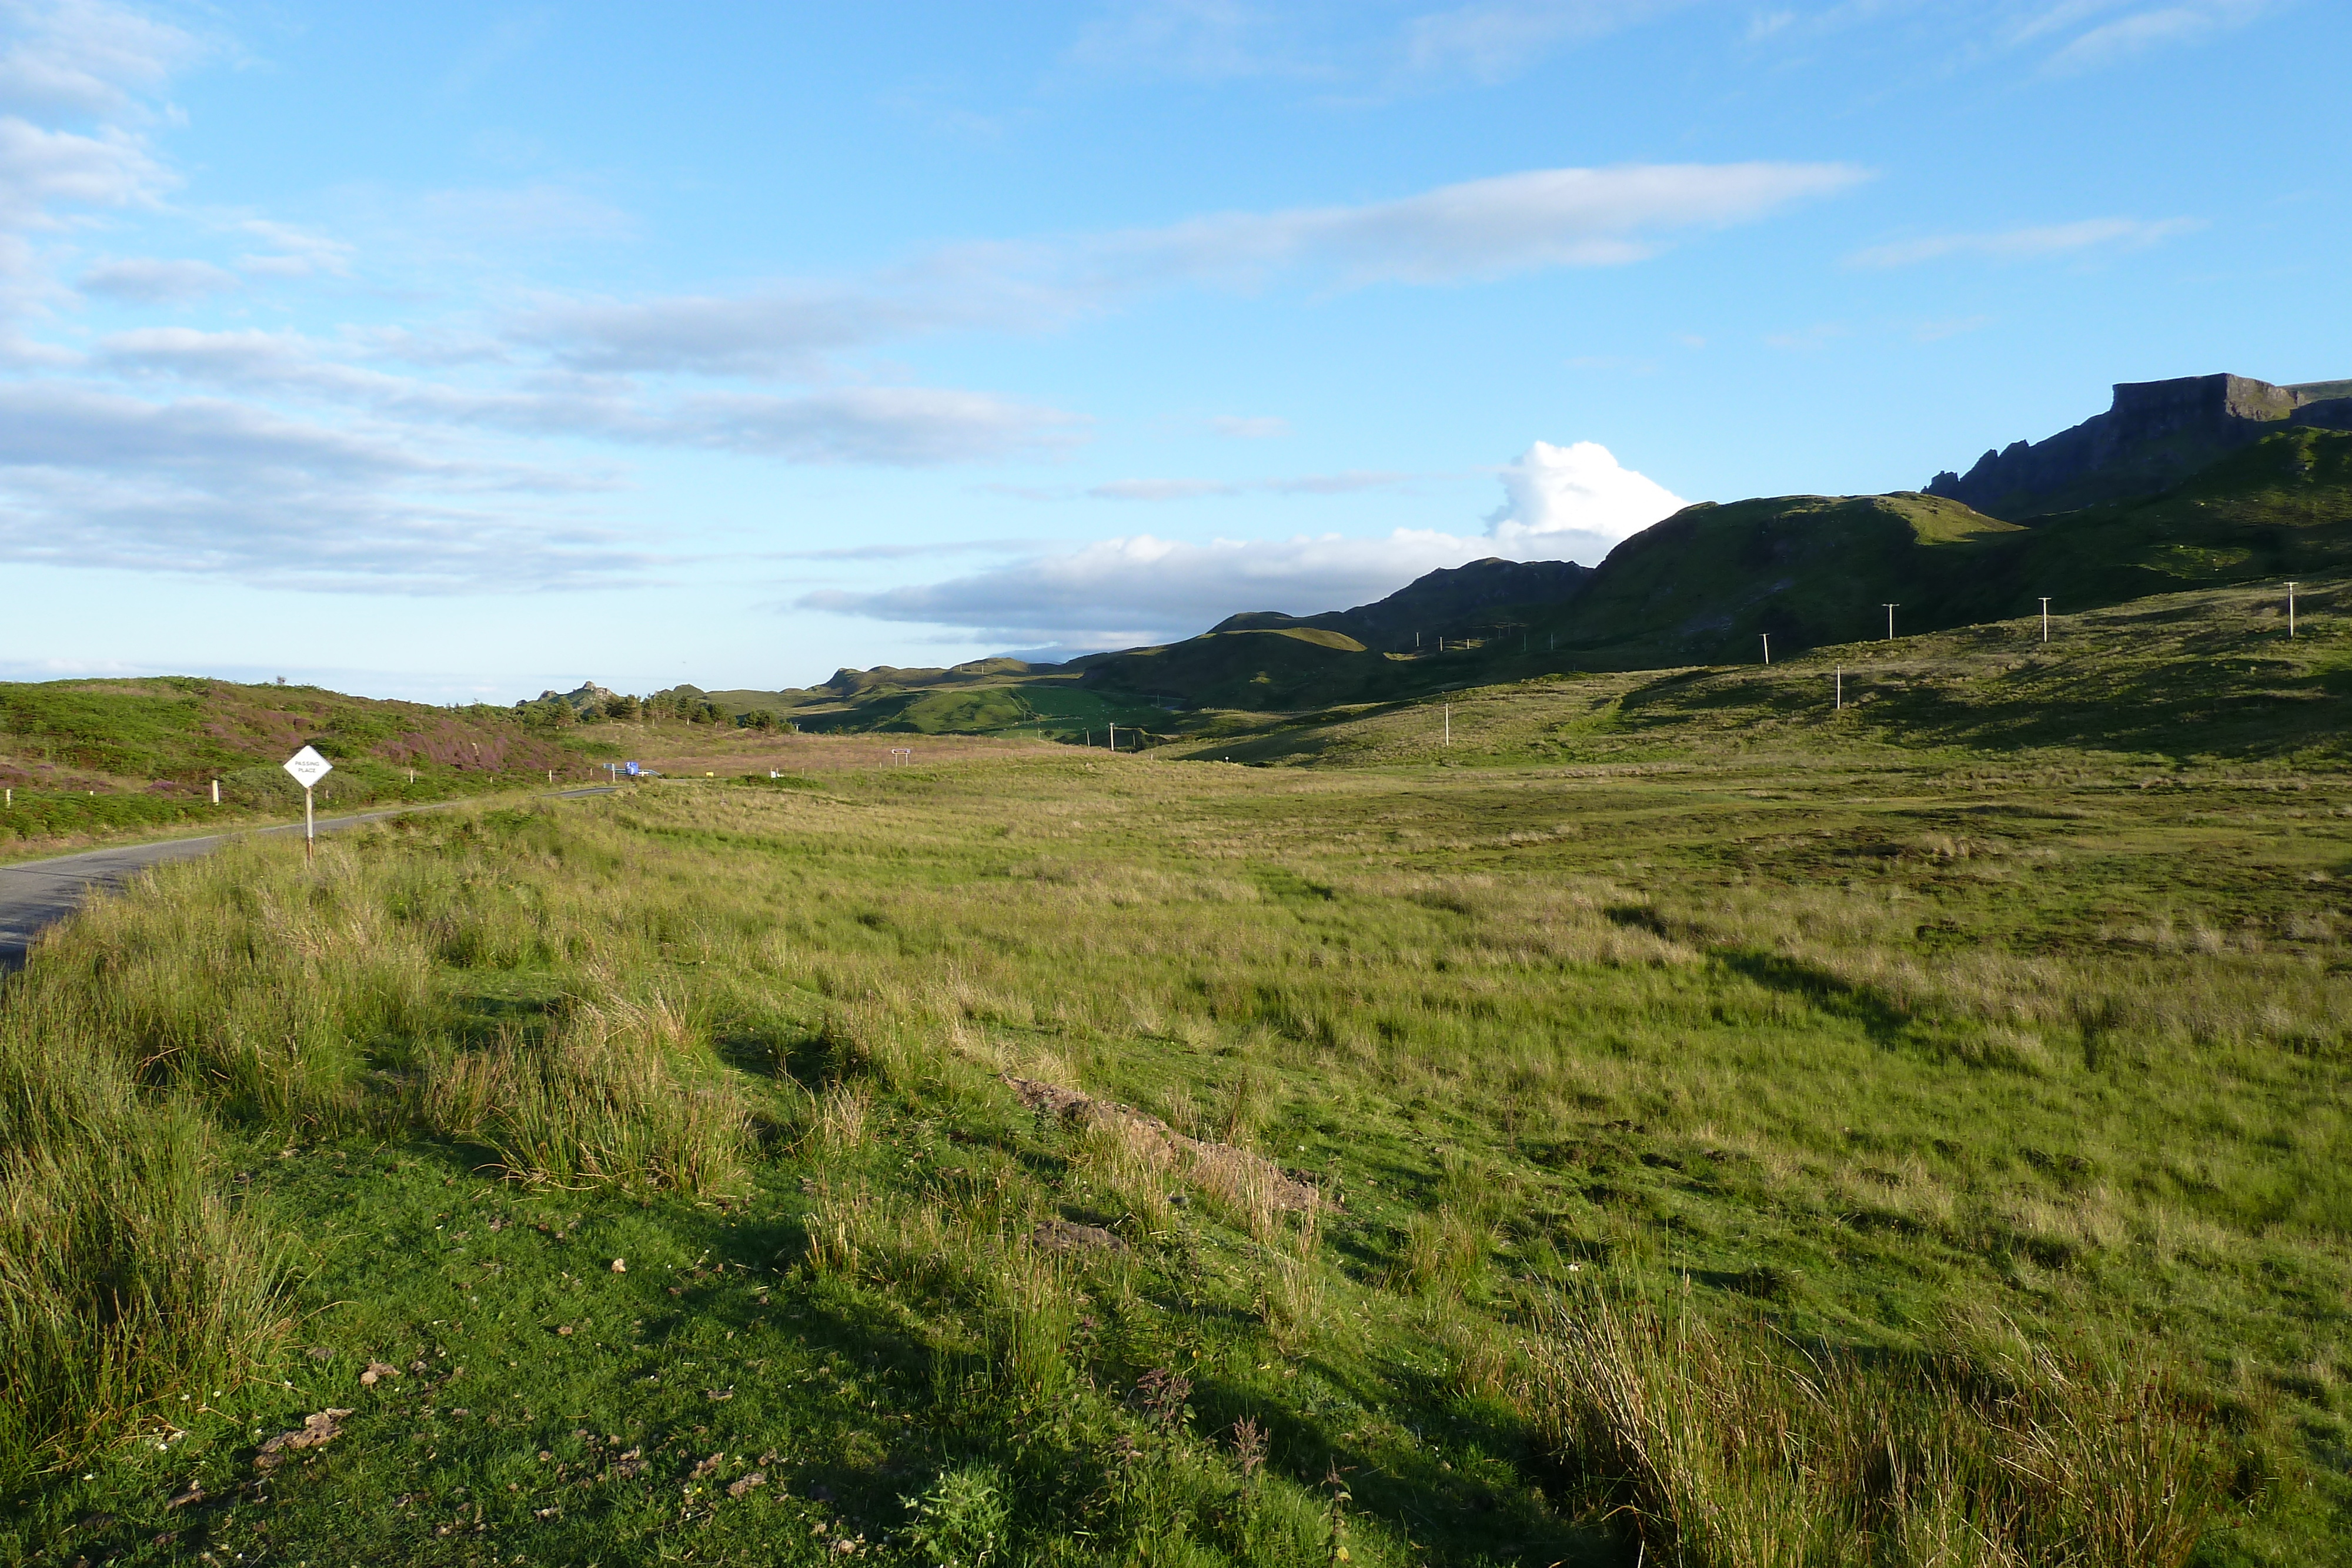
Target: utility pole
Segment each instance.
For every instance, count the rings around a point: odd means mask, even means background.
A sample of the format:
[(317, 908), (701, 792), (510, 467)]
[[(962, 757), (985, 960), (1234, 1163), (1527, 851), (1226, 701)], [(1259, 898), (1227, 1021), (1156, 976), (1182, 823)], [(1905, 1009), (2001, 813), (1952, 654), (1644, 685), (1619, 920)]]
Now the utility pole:
[(1770, 663), (1769, 645), (1769, 632), (1761, 633), (1763, 648), (1763, 662), (1765, 665), (1769, 666)]
[(1892, 642), (1895, 636), (1894, 619), (1894, 612), (1899, 604), (1895, 602), (1887, 602), (1883, 605), (1887, 612), (1887, 627), (1886, 641)]
[(2052, 599), (2048, 596), (2042, 596), (2040, 600), (2042, 613), (2042, 642), (2045, 643), (2049, 641), (2049, 605)]
[(2295, 591), (2297, 585), (2294, 580), (2286, 583), (2288, 598), (2289, 632), (2290, 639), (2294, 639), (2296, 632)]

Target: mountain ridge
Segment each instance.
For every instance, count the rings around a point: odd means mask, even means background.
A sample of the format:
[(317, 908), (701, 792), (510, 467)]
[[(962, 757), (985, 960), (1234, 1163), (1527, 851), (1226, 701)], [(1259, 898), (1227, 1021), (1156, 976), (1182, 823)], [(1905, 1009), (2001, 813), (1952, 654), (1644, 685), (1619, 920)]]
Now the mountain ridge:
[(2352, 380), (2278, 385), (2230, 373), (2114, 384), (2110, 409), (2036, 444), (2021, 440), (1984, 454), (1965, 474), (1937, 473), (1923, 493), (1962, 502), (1985, 515), (2013, 521), (2160, 493), (2231, 453), (2290, 426), (2352, 431)]

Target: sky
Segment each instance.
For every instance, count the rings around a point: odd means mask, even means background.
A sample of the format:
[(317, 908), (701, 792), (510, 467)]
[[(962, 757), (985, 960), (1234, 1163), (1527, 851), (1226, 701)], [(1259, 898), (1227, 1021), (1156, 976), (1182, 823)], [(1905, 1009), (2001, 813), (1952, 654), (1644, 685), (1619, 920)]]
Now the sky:
[(1690, 501), (1913, 488), (1999, 444), (2046, 436), (2106, 407), (2110, 383), (2228, 371), (2284, 383), (2352, 376), (2352, 147), (2340, 133), (2352, 9), (2339, 0), (1379, 0), (1282, 5), (1206, 0), (926, 5), (0, 2), (0, 679), (190, 673), (442, 701), (510, 701), (593, 680), (624, 691), (803, 686), (843, 666), (942, 664), (1016, 649), (1041, 657), (1187, 636), (1237, 611), (1319, 612), (1374, 601), (1425, 571), (1486, 557), (1586, 560)]

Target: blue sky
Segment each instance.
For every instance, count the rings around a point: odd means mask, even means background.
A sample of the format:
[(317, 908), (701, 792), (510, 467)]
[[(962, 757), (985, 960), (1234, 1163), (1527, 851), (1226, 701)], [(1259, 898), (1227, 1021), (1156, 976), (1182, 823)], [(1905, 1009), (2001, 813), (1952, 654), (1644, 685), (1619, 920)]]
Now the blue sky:
[(2352, 376), (2345, 92), (2352, 9), (2333, 0), (1853, 0), (1839, 4), (1542, 0), (1255, 5), (1230, 0), (945, 7), (0, 3), (0, 676), (179, 672), (309, 680), (382, 695), (506, 700), (591, 677), (624, 689), (799, 685), (847, 665), (942, 664), (1010, 648), (1093, 647), (1181, 635), (1244, 608), (1308, 612), (1375, 599), (1426, 570), (1492, 554), (1588, 559), (1685, 500), (1916, 487), (1992, 445), (2046, 435), (2105, 407), (2109, 382), (2229, 370), (2283, 382)]

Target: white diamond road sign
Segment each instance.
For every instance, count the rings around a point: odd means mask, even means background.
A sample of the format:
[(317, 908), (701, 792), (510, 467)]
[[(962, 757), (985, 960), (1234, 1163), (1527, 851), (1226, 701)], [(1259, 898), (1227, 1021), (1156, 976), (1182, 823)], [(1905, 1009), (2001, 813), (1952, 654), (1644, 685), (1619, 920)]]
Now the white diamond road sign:
[(331, 768), (331, 764), (312, 747), (307, 745), (282, 766), (307, 791), (318, 783)]

